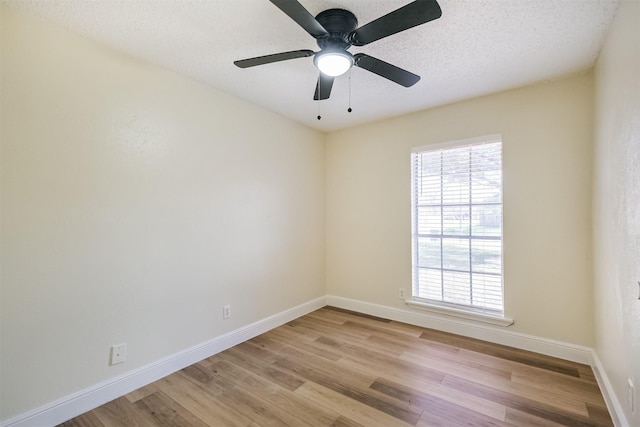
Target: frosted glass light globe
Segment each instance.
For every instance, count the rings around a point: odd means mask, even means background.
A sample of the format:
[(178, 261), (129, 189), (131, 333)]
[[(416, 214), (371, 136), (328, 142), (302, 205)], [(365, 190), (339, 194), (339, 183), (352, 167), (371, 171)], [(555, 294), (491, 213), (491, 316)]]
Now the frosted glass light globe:
[(354, 63), (353, 58), (347, 51), (343, 52), (327, 52), (316, 55), (314, 62), (319, 70), (324, 74), (331, 77), (337, 77), (347, 72)]

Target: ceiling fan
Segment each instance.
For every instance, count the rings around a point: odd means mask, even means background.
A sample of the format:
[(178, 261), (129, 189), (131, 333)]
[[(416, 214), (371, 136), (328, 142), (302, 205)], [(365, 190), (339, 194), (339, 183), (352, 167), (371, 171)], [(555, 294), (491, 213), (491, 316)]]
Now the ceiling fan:
[(383, 38), (439, 18), (442, 13), (439, 5), (436, 0), (416, 0), (358, 28), (358, 22), (355, 14), (343, 9), (327, 9), (314, 17), (296, 0), (269, 0), (317, 40), (320, 51), (304, 50), (290, 51), (234, 61), (235, 66), (245, 68), (292, 59), (313, 56), (315, 65), (320, 71), (313, 100), (323, 100), (329, 98), (335, 77), (342, 75), (353, 66), (365, 69), (405, 87), (409, 87), (420, 81), (420, 76), (363, 53), (352, 54), (347, 50), (352, 46), (363, 46)]

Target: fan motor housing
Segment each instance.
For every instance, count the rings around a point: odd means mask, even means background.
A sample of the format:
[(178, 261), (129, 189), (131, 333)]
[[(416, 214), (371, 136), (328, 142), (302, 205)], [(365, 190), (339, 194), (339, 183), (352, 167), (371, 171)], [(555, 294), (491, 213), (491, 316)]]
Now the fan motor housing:
[(352, 12), (342, 9), (328, 9), (318, 14), (315, 18), (326, 30), (330, 34), (326, 37), (318, 38), (317, 43), (321, 49), (332, 48), (348, 49), (352, 44), (350, 35), (358, 26), (358, 20)]

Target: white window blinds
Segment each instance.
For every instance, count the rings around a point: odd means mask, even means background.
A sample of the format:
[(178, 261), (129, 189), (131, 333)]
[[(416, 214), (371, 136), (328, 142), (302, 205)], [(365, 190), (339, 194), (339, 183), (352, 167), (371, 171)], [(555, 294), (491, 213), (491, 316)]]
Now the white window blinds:
[(444, 147), (425, 146), (412, 151), (412, 190), (413, 300), (450, 305), (475, 311), (503, 312), (502, 251), (502, 170), (501, 139), (500, 135), (448, 144)]

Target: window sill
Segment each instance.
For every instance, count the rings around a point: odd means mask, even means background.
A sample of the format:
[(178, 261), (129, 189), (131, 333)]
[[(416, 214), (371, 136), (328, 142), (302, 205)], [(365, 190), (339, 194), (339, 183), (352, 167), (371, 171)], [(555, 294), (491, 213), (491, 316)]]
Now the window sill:
[(448, 307), (441, 306), (412, 300), (405, 300), (405, 302), (409, 307), (443, 315), (455, 317), (489, 324), (498, 326), (507, 327), (514, 323), (513, 319), (505, 317), (469, 311)]

